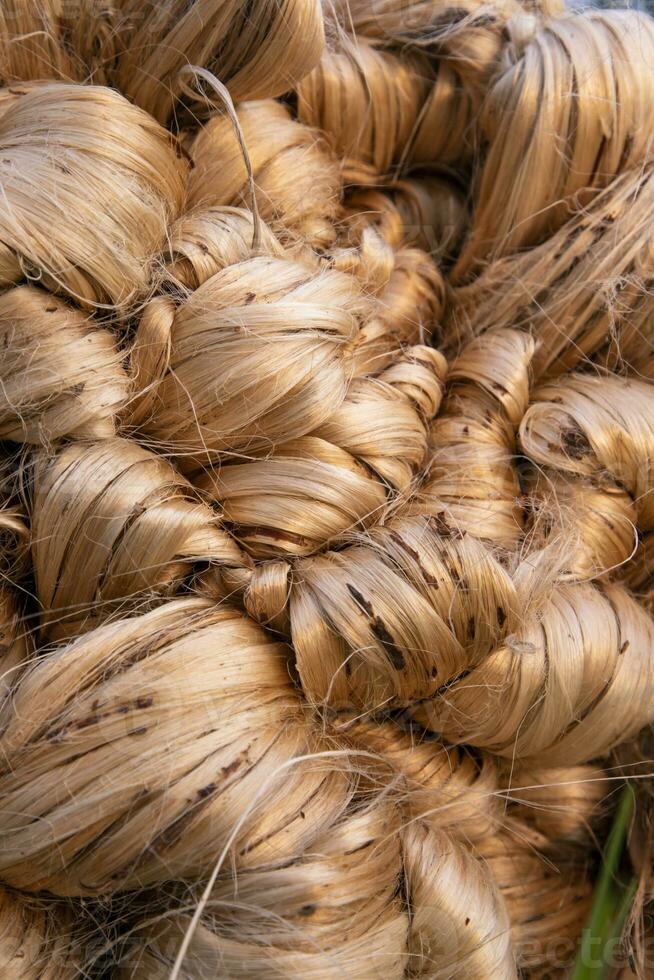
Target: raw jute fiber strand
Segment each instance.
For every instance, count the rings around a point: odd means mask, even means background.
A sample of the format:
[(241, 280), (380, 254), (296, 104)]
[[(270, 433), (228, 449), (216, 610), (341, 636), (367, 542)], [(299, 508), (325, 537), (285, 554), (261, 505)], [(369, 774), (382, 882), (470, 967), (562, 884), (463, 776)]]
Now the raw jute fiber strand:
[(0, 975), (11, 980), (282, 980), (530, 980), (571, 975), (625, 778), (637, 789), (633, 817), (616, 879), (627, 884), (623, 935), (598, 947), (598, 975), (648, 976), (647, 911), (653, 904), (654, 542), (654, 23), (644, 12), (569, 10), (553, 1), (255, 0), (45, 0), (37, 4), (5, 3), (0, 12)]

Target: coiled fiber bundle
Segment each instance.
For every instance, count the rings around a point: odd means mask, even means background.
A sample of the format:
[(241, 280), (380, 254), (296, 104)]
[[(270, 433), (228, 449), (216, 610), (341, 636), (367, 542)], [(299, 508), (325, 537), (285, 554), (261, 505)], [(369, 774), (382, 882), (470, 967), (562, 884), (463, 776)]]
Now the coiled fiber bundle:
[(634, 11), (568, 12), (558, 3), (318, 0), (75, 1), (3, 5), (0, 27), (0, 962), (14, 980), (258, 978), (489, 980), (565, 976), (574, 961), (616, 806), (616, 781), (638, 774), (635, 833), (621, 870), (640, 882), (630, 921), (651, 892), (649, 782), (654, 705), (654, 339), (651, 313), (654, 23)]

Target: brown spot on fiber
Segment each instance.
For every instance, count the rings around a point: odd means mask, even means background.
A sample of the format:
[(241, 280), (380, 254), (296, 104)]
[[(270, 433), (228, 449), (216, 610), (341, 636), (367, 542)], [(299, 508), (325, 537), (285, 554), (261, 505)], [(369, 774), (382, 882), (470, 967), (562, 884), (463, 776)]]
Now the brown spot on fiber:
[(391, 634), (380, 617), (374, 613), (373, 607), (370, 601), (365, 599), (363, 595), (352, 585), (348, 583), (347, 588), (354, 600), (370, 619), (370, 630), (379, 641), (387, 654), (392, 665), (397, 671), (405, 668), (405, 660), (402, 652), (397, 646)]
[[(182, 813), (167, 827), (159, 834), (153, 844), (153, 848), (155, 851), (162, 847), (173, 845), (179, 840), (186, 828), (210, 801), (213, 795), (220, 786), (219, 781), (212, 781), (196, 791), (196, 800), (191, 807)], [(240, 760), (236, 760), (236, 768), (247, 756), (247, 750), (241, 754)], [(231, 768), (227, 766), (222, 768), (223, 779), (225, 770)]]
[(390, 539), (411, 557), (416, 563), (426, 583), (435, 589), (439, 589), (439, 582), (425, 567), (422, 563), (420, 554), (411, 546), (395, 531), (391, 531), (389, 534)]
[(497, 618), (498, 623), (500, 627), (504, 626), (507, 618), (505, 610), (500, 606), (498, 605), (496, 610)]
[(77, 729), (82, 729), (96, 724), (100, 721), (102, 716), (97, 714), (88, 716), (88, 717), (77, 722), (76, 725)]
[(402, 670), (405, 666), (405, 662), (404, 657), (401, 651), (397, 646), (392, 636), (386, 628), (383, 622), (379, 617), (376, 616), (371, 626), (372, 631), (384, 648), (393, 666), (397, 670)]
[(448, 697), (450, 691), (454, 686), (463, 681), (472, 673), (472, 668), (467, 667), (454, 677), (449, 680), (436, 691), (434, 697)]
[(352, 584), (348, 583), (347, 588), (355, 602), (370, 616), (374, 615), (372, 605)]
[(56, 729), (49, 733), (46, 737), (49, 742), (57, 743), (63, 740), (69, 731), (70, 725), (65, 725)]
[(630, 642), (629, 640), (625, 640), (621, 645), (619, 650), (619, 654), (621, 655), (625, 653), (629, 647), (630, 646)]
[(454, 585), (458, 588), (463, 589), (468, 587), (463, 577), (452, 561), (445, 562), (445, 565)]
[(158, 852), (161, 847), (167, 847), (174, 844), (180, 839), (185, 828), (194, 817), (197, 810), (197, 808), (186, 810), (158, 835), (151, 846), (153, 851)]
[(191, 155), (178, 138), (170, 134), (169, 144), (175, 153), (177, 157), (186, 160), (190, 169), (195, 169), (195, 162)]
[(303, 548), (311, 547), (312, 543), (310, 539), (304, 536), (292, 532), (282, 531), (276, 528), (264, 526), (239, 524), (233, 524), (232, 526), (239, 537), (263, 537), (272, 541), (281, 542), (288, 542)]
[(299, 914), (306, 917), (311, 916), (315, 913), (317, 907), (313, 904), (307, 904), (300, 907)]
[(561, 442), (564, 450), (572, 459), (580, 459), (592, 452), (592, 448), (585, 434), (577, 423), (573, 421), (561, 434)]
[(130, 736), (139, 736), (145, 734), (148, 730), (147, 726), (140, 726), (127, 733), (129, 737)]
[(256, 299), (256, 294), (253, 292), (248, 292), (245, 297), (244, 302), (245, 305), (249, 305), (253, 303)]
[[(623, 148), (618, 169), (615, 173), (620, 173), (628, 164), (628, 160), (633, 150), (634, 140), (634, 133), (628, 133), (623, 144)], [(616, 219), (616, 215), (607, 215), (604, 219), (603, 223), (606, 228), (610, 227)], [(640, 186), (637, 193), (640, 194)]]
[(450, 526), (447, 522), (444, 512), (437, 513), (439, 514), (429, 516), (428, 522), (441, 536), (462, 539), (464, 535), (460, 528)]
[[(80, 719), (72, 721), (50, 733), (47, 737), (49, 741), (60, 741), (72, 731), (79, 731), (92, 726), (113, 715), (126, 715), (135, 709), (143, 709), (153, 706), (154, 698), (150, 696), (139, 696), (132, 702), (122, 703), (103, 712), (98, 711), (103, 702), (99, 699), (95, 699), (91, 704), (92, 713)], [(143, 726), (130, 731), (127, 735), (142, 734), (148, 729)]]
[(223, 778), (227, 778), (228, 776), (232, 774), (239, 769), (242, 764), (244, 760), (243, 755), (230, 763), (226, 766), (221, 768)]

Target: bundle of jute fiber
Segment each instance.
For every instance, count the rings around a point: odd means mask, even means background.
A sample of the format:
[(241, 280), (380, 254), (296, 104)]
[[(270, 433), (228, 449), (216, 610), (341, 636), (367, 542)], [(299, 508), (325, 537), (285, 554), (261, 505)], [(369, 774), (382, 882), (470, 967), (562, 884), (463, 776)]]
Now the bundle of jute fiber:
[(612, 784), (610, 772), (592, 763), (582, 765), (532, 769), (522, 766), (516, 766), (509, 775), (510, 796), (523, 820), (530, 823), (544, 837), (543, 841), (537, 844), (538, 849), (547, 851), (567, 841), (571, 850), (587, 845), (593, 834), (597, 833), (605, 819), (609, 806)]
[[(116, 0), (119, 13), (118, 44), (119, 50), (112, 79), (126, 95), (163, 123), (181, 107), (176, 99), (184, 89), (180, 70), (189, 64), (208, 68), (226, 85), (235, 100), (267, 98), (284, 94), (316, 64), (323, 50), (324, 30), (321, 4), (316, 0), (258, 0), (252, 5), (244, 5), (237, 0), (168, 0), (162, 3), (137, 0)], [(199, 94), (190, 107), (194, 113), (201, 111), (206, 102)]]
[(411, 347), (399, 362), (377, 378), (352, 384), (348, 395), (331, 417), (306, 437), (284, 443), (262, 459), (214, 467), (194, 482), (222, 506), (224, 519), (240, 543), (256, 558), (308, 554), (339, 539), (357, 527), (373, 524), (384, 512), (389, 499), (406, 490), (426, 454), (426, 435), (422, 407), (428, 415), (437, 405), (440, 398), (439, 372), (441, 364), (430, 347)]
[[(404, 809), (400, 797), (356, 806), (331, 828), (329, 836), (315, 842), (307, 857), (279, 869), (240, 876), (239, 883), (215, 886), (189, 950), (185, 976), (202, 977), (222, 968), (230, 975), (253, 976), (259, 969), (272, 976), (345, 975), (364, 978), (382, 969), (392, 976), (515, 976), (506, 915), (501, 898), (484, 865), (460, 843), (420, 822), (403, 828), (400, 819)], [(158, 976), (166, 976), (182, 943), (189, 916), (180, 916), (146, 926), (142, 939), (138, 932), (130, 940), (124, 976), (138, 976), (145, 963)], [(408, 921), (402, 898), (410, 899), (411, 917)], [(475, 925), (470, 925), (470, 904), (475, 903)], [(405, 880), (401, 894), (398, 876), (403, 868)]]
[(218, 517), (168, 461), (125, 439), (73, 444), (52, 455), (38, 454), (33, 462), (32, 501), (32, 555), (35, 590), (40, 609), (41, 635), (51, 637), (80, 632), (85, 619), (94, 624), (118, 609), (154, 601), (157, 596), (175, 594), (197, 569), (207, 567), (250, 567), (247, 557), (222, 527)]
[[(291, 636), (304, 689), (311, 701), (378, 711), (386, 704), (410, 708), (419, 722), (453, 740), (488, 747), (505, 756), (536, 757), (550, 765), (593, 758), (652, 721), (651, 694), (654, 676), (648, 652), (654, 633), (654, 623), (637, 602), (618, 586), (598, 588), (585, 582), (554, 581), (549, 595), (542, 596), (541, 566), (529, 558), (510, 575), (482, 544), (434, 519), (397, 517), (344, 550), (304, 559), (285, 583)], [(270, 597), (249, 597), (252, 608), (270, 609)], [(250, 586), (273, 589), (273, 583), (258, 577)]]
[[(219, 271), (238, 262), (255, 257), (261, 250), (271, 256), (282, 258), (290, 256), (289, 247), (283, 245), (264, 221), (260, 220), (257, 226), (258, 238), (255, 229), (254, 215), (247, 209), (223, 205), (207, 205), (186, 210), (169, 229), (169, 239), (163, 256), (165, 275), (162, 288), (173, 295), (184, 295), (186, 290), (193, 291)], [(303, 250), (302, 254), (308, 261), (309, 253)], [(139, 384), (143, 387), (149, 382), (141, 380)]]
[(369, 753), (373, 757), (366, 765), (376, 781), (391, 783), (411, 819), (471, 843), (492, 833), (502, 824), (504, 805), (500, 790), (500, 770), (496, 759), (487, 754), (475, 757), (462, 748), (443, 744), (424, 731), (389, 719), (365, 719), (355, 712), (343, 711), (330, 719), (330, 729), (352, 752)]
[[(363, 296), (353, 277), (285, 260), (277, 245), (267, 263), (262, 257), (228, 267), (208, 278), (178, 308), (170, 298), (154, 299), (139, 325), (133, 357), (136, 384), (145, 390), (135, 404), (133, 419), (143, 418), (139, 437), (149, 441), (153, 429), (173, 435), (173, 425), (163, 426), (162, 400), (180, 417), (179, 435), (168, 446), (190, 470), (207, 456), (216, 463), (195, 481), (224, 505), (225, 515), (249, 547), (268, 553), (305, 552), (378, 513), (387, 500), (387, 487), (404, 490), (426, 453), (426, 421), (437, 409), (444, 363), (440, 355), (423, 345), (404, 349), (378, 377), (348, 378), (353, 373), (379, 372), (389, 360), (381, 353), (398, 344), (398, 323), (409, 317), (397, 308), (414, 283), (399, 281), (399, 265), (377, 301)], [(316, 343), (319, 337), (308, 318), (310, 289), (333, 304), (338, 283), (345, 307), (339, 314), (350, 335), (329, 334), (325, 306), (310, 313), (324, 334), (325, 368), (323, 380), (317, 370)], [(198, 212), (185, 219), (191, 241), (202, 221), (202, 276), (223, 263), (218, 254), (227, 240), (221, 226), (212, 225)], [(208, 325), (215, 340), (216, 363), (234, 385), (235, 402), (225, 401), (225, 387), (214, 381), (206, 387)], [(264, 329), (277, 348), (283, 335), (288, 339), (286, 357), (309, 368), (303, 392), (297, 391), (300, 373), (290, 371), (285, 357), (275, 364), (260, 336)], [(262, 286), (264, 270), (272, 288), (279, 288), (281, 271), (293, 272), (299, 287), (272, 302)], [(197, 432), (198, 403), (192, 392), (202, 390), (213, 402), (215, 417), (202, 433)], [(185, 321), (204, 341), (190, 360), (183, 339)], [(230, 281), (241, 292), (249, 274), (254, 288), (242, 297), (222, 290)], [(288, 321), (292, 299), (306, 341)], [(233, 424), (243, 427), (245, 404), (253, 422), (240, 434), (228, 431)], [(230, 258), (247, 258), (250, 246), (234, 253), (234, 237), (229, 238)], [(259, 365), (266, 359), (271, 394), (266, 393)], [(191, 454), (181, 435), (188, 432), (200, 452)], [(245, 351), (250, 351), (253, 383), (245, 375)], [(240, 364), (240, 377), (234, 377), (228, 356)], [(227, 425), (224, 440), (216, 440), (219, 425)], [(307, 514), (297, 512), (305, 497)], [(192, 282), (200, 279), (196, 261)], [(357, 315), (366, 319), (357, 331)], [(226, 332), (228, 322), (241, 325)], [(175, 367), (183, 362), (184, 376)], [(237, 218), (232, 211), (224, 220)], [(207, 265), (207, 254), (216, 257)]]
[(652, 241), (651, 204), (654, 185), (649, 165), (625, 171), (585, 207), (576, 211), (552, 236), (530, 250), (507, 255), (487, 265), (478, 277), (454, 290), (446, 328), (448, 343), (456, 351), (463, 338), (511, 325), (529, 331), (539, 343), (534, 357), (535, 376), (545, 379), (578, 367), (591, 359), (610, 370), (631, 371), (650, 378), (652, 358), (651, 318)]
[(649, 571), (648, 542), (652, 518), (649, 511), (652, 458), (647, 420), (654, 387), (650, 382), (615, 376), (595, 377), (573, 372), (565, 377), (534, 390), (532, 403), (521, 424), (520, 442), (537, 467), (539, 475), (532, 488), (546, 536), (555, 529), (578, 541), (578, 547), (568, 563), (573, 572), (594, 575), (614, 572), (637, 589), (646, 588)]
[(435, 174), (425, 173), (395, 181), (391, 186), (383, 191), (377, 188), (353, 187), (346, 192), (344, 203), (350, 227), (365, 229), (371, 222), (382, 237), (395, 247), (415, 244), (437, 258), (449, 258), (459, 245), (466, 226), (465, 200), (461, 189), (453, 179)]
[(179, 306), (168, 295), (155, 298), (146, 309), (137, 332), (132, 362), (136, 385), (144, 389), (134, 403), (131, 419), (135, 437), (174, 453), (197, 486), (222, 505), (226, 521), (249, 552), (259, 558), (311, 552), (357, 526), (375, 521), (391, 495), (406, 492), (427, 453), (427, 420), (437, 411), (445, 362), (439, 353), (426, 346), (407, 346), (380, 375), (362, 374), (359, 332), (385, 316), (385, 292), (378, 301), (363, 293), (355, 276), (284, 257), (262, 255), (226, 266), (201, 284)]
[(567, 860), (557, 861), (534, 852), (527, 828), (516, 821), (508, 824), (504, 832), (485, 839), (477, 845), (477, 850), (489, 869), (506, 906), (511, 927), (511, 940), (520, 972), (533, 976), (546, 976), (557, 970), (565, 977), (573, 963), (578, 939), (588, 915), (592, 888), (585, 864)]
[[(339, 50), (327, 50), (317, 68), (300, 83), (297, 93), (299, 118), (325, 132), (350, 181), (360, 183), (382, 178), (400, 163), (415, 130), (429, 90), (431, 70), (428, 61), (421, 55), (402, 59), (389, 52), (382, 51), (364, 39), (356, 43), (343, 38)], [(347, 99), (348, 113), (341, 111)]]
[(105, 85), (114, 50), (116, 19), (116, 5), (113, 0), (69, 0), (65, 3), (52, 0), (26, 4), (18, 0), (7, 0), (0, 12), (0, 80), (3, 85), (18, 83), (18, 88), (30, 80), (56, 79), (64, 81), (91, 81)]
[[(164, 124), (180, 107), (176, 100), (184, 86), (179, 70), (189, 65), (209, 68), (228, 85), (235, 99), (266, 98), (283, 94), (319, 60), (324, 44), (323, 20), (319, 0), (289, 0), (281, 3), (262, 0), (247, 10), (235, 0), (166, 0), (160, 3), (149, 0), (49, 0), (27, 5), (17, 0), (8, 0), (0, 15), (0, 80), (3, 84), (44, 79), (115, 84), (127, 97)], [(193, 110), (201, 109), (204, 100), (199, 96)]]
[(63, 904), (56, 906), (25, 898), (17, 893), (3, 888), (0, 892), (0, 964), (3, 976), (10, 980), (74, 980), (82, 975), (84, 960), (80, 948), (81, 936), (75, 934), (74, 916)]
[[(547, 20), (531, 39), (522, 37), (506, 47), (507, 65), (496, 77), (486, 102), (481, 126), (490, 145), (481, 176), (478, 201), (470, 237), (456, 265), (456, 276), (462, 276), (481, 262), (538, 242), (561, 225), (572, 207), (591, 200), (594, 188), (605, 186), (612, 177), (651, 158), (651, 101), (649, 97), (649, 79), (654, 33), (650, 19), (628, 11), (595, 12), (579, 15), (570, 14)], [(570, 149), (562, 155), (552, 132)], [(570, 112), (570, 96), (574, 96), (575, 113)], [(521, 167), (530, 178), (521, 180)], [(507, 183), (505, 174), (511, 173), (514, 179)]]
[(492, 4), (471, 3), (449, 8), (441, 2), (392, 3), (336, 3), (337, 22), (328, 21), (328, 46), (318, 66), (297, 87), (299, 117), (323, 128), (342, 159), (346, 176), (354, 182), (373, 183), (404, 166), (427, 164), (469, 169), (478, 143), (478, 118), (485, 89), (499, 60), (511, 16), (522, 26), (521, 7), (513, 2)]
[(317, 734), (288, 675), (288, 651), (241, 614), (198, 598), (175, 599), (145, 614), (111, 622), (39, 657), (24, 673), (3, 706), (2, 725), (2, 880), (30, 892), (50, 891), (60, 895), (95, 895), (134, 889), (191, 874), (201, 877), (226, 846), (234, 867), (251, 868), (284, 863), (299, 853), (344, 809), (354, 787), (355, 773), (349, 773), (342, 753), (323, 759)]
[[(415, 226), (405, 224), (405, 217), (393, 206), (394, 220), (385, 227), (377, 211), (359, 212), (360, 223), (357, 228), (346, 217), (343, 241), (344, 247), (334, 249), (322, 258), (328, 263), (357, 275), (368, 295), (374, 293), (375, 301), (369, 308), (370, 314), (362, 324), (351, 348), (351, 369), (354, 375), (376, 375), (392, 364), (406, 345), (428, 343), (437, 332), (444, 305), (444, 288), (443, 277), (431, 256), (421, 247), (408, 244), (415, 233)], [(421, 215), (420, 227), (431, 243), (439, 232), (433, 224), (423, 224)], [(399, 219), (402, 233), (395, 237), (396, 226)]]
[(470, 342), (450, 365), (442, 410), (432, 423), (430, 431), (431, 457), (425, 479), (412, 506), (413, 513), (440, 514), (445, 527), (480, 538), (497, 549), (514, 550), (523, 535), (525, 514), (521, 501), (520, 479), (516, 464), (516, 431), (528, 404), (534, 343), (528, 335), (511, 330), (496, 330)]
[[(138, 2), (131, 0), (45, 2), (0, 10), (0, 443), (0, 960), (8, 977), (113, 980), (244, 978), (510, 980), (569, 975), (594, 901), (623, 780), (649, 785), (654, 718), (653, 365), (650, 319), (654, 28), (648, 16), (630, 11), (568, 12), (558, 3), (419, 0)], [(615, 884), (632, 879), (620, 901), (634, 923), (651, 884), (651, 794), (642, 791)]]
[(147, 437), (151, 445), (158, 445), (193, 465), (227, 453), (231, 455), (266, 451), (278, 441), (307, 435), (341, 403), (347, 391), (346, 344), (355, 338), (358, 316), (367, 303), (353, 277), (330, 270), (322, 272), (295, 260), (262, 255), (223, 268), (177, 305), (172, 297), (156, 297), (145, 310), (137, 333), (133, 358), (138, 386), (144, 385), (143, 394), (133, 404), (131, 420)]
[(10, 442), (49, 447), (62, 438), (106, 438), (115, 434), (118, 415), (128, 398), (128, 379), (114, 333), (51, 294), (29, 285), (20, 285), (0, 295), (0, 336), (5, 352), (0, 365), (0, 438)]
[[(402, 866), (398, 835), (399, 815), (390, 801), (370, 803), (358, 802), (315, 842), (302, 858), (285, 866), (239, 875), (239, 879), (222, 881), (214, 888), (185, 960), (185, 976), (197, 978), (221, 974), (236, 977), (268, 976), (275, 977), (339, 976), (366, 978), (378, 971), (395, 978), (404, 977), (408, 959), (407, 941), (408, 919), (399, 882)], [(168, 977), (189, 924), (189, 914), (181, 913), (146, 926), (143, 934), (137, 932), (119, 977)]]
[[(286, 240), (295, 238), (315, 248), (332, 245), (336, 232), (334, 225), (340, 196), (340, 183), (336, 159), (331, 156), (320, 133), (291, 118), (289, 111), (277, 101), (244, 102), (236, 112), (247, 147), (256, 189), (255, 199), (261, 217)], [(193, 165), (187, 189), (187, 207), (238, 204), (252, 205), (247, 171), (241, 148), (228, 118), (214, 114), (198, 132), (189, 148)]]
[(564, 6), (557, 0), (549, 0), (521, 5), (510, 0), (488, 3), (477, 0), (458, 0), (455, 6), (441, 0), (381, 0), (373, 5), (364, 0), (336, 0), (335, 8), (340, 27), (357, 35), (371, 38), (387, 47), (418, 48), (454, 65), (461, 76), (480, 88), (493, 71), (499, 56), (504, 52), (506, 41), (506, 26), (509, 19), (517, 15), (527, 14), (526, 23), (531, 26), (535, 15), (559, 14)]
[(111, 90), (101, 87), (51, 84), (37, 88), (15, 101), (0, 118), (0, 177), (4, 189), (0, 209), (0, 283), (5, 287), (27, 278), (40, 281), (50, 290), (63, 293), (85, 306), (107, 305), (118, 310), (146, 295), (152, 283), (154, 257), (165, 241), (167, 225), (181, 207), (183, 190), (182, 178), (184, 162), (167, 133), (150, 117)]

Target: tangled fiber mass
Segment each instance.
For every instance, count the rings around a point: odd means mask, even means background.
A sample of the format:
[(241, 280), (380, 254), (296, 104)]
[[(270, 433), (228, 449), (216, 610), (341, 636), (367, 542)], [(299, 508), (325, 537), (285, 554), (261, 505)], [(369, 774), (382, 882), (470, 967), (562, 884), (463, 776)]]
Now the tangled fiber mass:
[(572, 12), (553, 0), (42, 0), (5, 0), (0, 14), (0, 975), (8, 980), (199, 980), (270, 977), (304, 980), (533, 980), (571, 975), (624, 779), (632, 780), (637, 798), (624, 862), (634, 882), (622, 935), (623, 977), (645, 977), (653, 872), (654, 576), (654, 21), (632, 10)]

